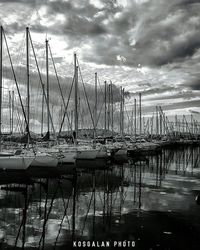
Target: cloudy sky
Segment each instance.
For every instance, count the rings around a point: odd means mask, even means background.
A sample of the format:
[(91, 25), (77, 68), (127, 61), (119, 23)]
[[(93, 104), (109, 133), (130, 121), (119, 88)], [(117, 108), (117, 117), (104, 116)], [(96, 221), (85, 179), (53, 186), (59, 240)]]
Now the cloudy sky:
[[(131, 93), (127, 102), (127, 110), (131, 109), (134, 98), (138, 98), (138, 93), (142, 92), (143, 108), (145, 113), (152, 112), (156, 105), (161, 105), (168, 115), (194, 114), (198, 118), (200, 110), (200, 16), (200, 0), (71, 0), (0, 0), (0, 21), (4, 28), (8, 38), (9, 45), (16, 67), (25, 50), (21, 49), (25, 35), (25, 27), (29, 25), (35, 46), (36, 52), (41, 61), (44, 55), (44, 44), (45, 38), (49, 39), (59, 76), (63, 79), (72, 75), (73, 69), (73, 53), (77, 52), (85, 83), (94, 84), (94, 73), (98, 72), (100, 82), (112, 80), (115, 85), (123, 87)], [(20, 67), (26, 66), (22, 59)]]

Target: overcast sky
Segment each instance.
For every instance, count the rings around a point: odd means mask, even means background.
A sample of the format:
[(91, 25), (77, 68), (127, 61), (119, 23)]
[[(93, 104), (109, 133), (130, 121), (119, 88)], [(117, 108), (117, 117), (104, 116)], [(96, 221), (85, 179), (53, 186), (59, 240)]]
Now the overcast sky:
[(77, 53), (83, 71), (84, 81), (93, 85), (94, 73), (97, 72), (101, 83), (105, 80), (112, 80), (116, 85), (125, 87), (126, 90), (131, 92), (131, 96), (127, 103), (127, 109), (131, 108), (133, 98), (141, 91), (143, 95), (143, 104), (144, 111), (151, 111), (157, 105), (161, 105), (168, 114), (188, 114), (192, 113), (197, 115), (200, 110), (200, 22), (200, 0), (194, 0), (43, 0), (0, 0), (0, 21), (6, 32), (14, 60), (18, 61), (20, 47), (25, 34), (25, 27), (29, 25), (36, 48), (37, 55), (42, 58), (44, 54), (44, 42), (46, 37), (48, 38), (52, 49), (59, 75), (63, 77), (70, 77), (73, 71), (73, 52)]

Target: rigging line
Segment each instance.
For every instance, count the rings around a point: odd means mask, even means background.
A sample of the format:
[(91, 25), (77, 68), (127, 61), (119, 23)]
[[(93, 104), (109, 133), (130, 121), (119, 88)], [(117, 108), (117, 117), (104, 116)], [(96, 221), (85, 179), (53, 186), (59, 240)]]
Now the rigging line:
[(49, 192), (49, 180), (47, 177), (46, 182), (46, 194), (45, 201), (44, 212), (44, 216), (43, 229), (42, 234), (39, 241), (38, 249), (40, 249), (41, 243), (43, 239), (43, 244), (45, 239), (44, 237), (46, 237), (42, 235), (45, 233), (43, 233), (45, 230), (45, 221), (47, 217), (47, 213), (46, 215), (47, 211), (48, 198)]
[(124, 107), (128, 120), (128, 127), (130, 123), (130, 118), (127, 110), (125, 104)]
[(19, 65), (22, 60), (24, 52), (24, 48), (25, 40), (24, 42), (25, 38), (24, 40), (25, 36), (25, 32), (23, 32), (23, 34), (22, 39), (20, 43), (17, 43), (18, 47), (16, 45), (17, 49), (16, 50), (18, 53), (16, 57), (16, 60), (18, 64), (19, 67)]
[[(22, 219), (20, 226), (18, 230), (18, 232), (17, 236), (15, 240), (14, 249), (16, 249), (17, 244), (20, 234), (21, 229), (24, 223), (26, 223), (26, 219), (24, 215), (24, 213)], [(28, 207), (30, 203), (30, 201), (32, 197), (30, 194), (29, 199), (27, 199), (27, 201), (25, 205), (27, 206), (23, 209), (26, 209), (27, 212), (28, 208)], [(27, 192), (28, 192), (27, 188), (26, 191)]]
[[(19, 77), (19, 81), (20, 81), (22, 86), (25, 85), (25, 81), (22, 76), (23, 76), (22, 69), (23, 62), (22, 58), (23, 60), (24, 51), (25, 37), (25, 33), (24, 31), (22, 39), (21, 44), (20, 43), (17, 49), (17, 52), (19, 52), (18, 55), (17, 60), (18, 64), (16, 66), (18, 70), (20, 78)], [(20, 65), (21, 63), (22, 65)]]
[[(42, 87), (43, 93), (46, 103), (47, 104), (47, 97), (45, 92), (44, 85), (41, 74), (38, 63), (36, 56), (35, 51), (32, 40), (31, 36), (30, 31), (28, 32), (31, 44), (32, 50), (33, 52), (36, 65), (39, 76), (40, 82)], [(48, 111), (52, 127), (55, 138), (56, 137), (55, 130), (53, 122), (52, 117), (50, 110), (49, 105), (46, 106), (48, 107)]]
[[(17, 125), (19, 124), (20, 132), (23, 133), (23, 128), (21, 119), (19, 114), (19, 110), (17, 109), (15, 109), (17, 113), (18, 124)], [(16, 129), (17, 131), (17, 126)]]
[[(95, 126), (97, 127), (100, 117), (102, 110), (104, 104), (102, 100), (102, 103), (99, 113)], [(103, 92), (100, 84), (98, 76), (97, 75), (97, 80), (99, 85), (100, 91), (103, 97)]]
[[(61, 193), (63, 204), (64, 212), (67, 205), (68, 206), (69, 205), (65, 204), (64, 193), (63, 194), (63, 189), (61, 185), (61, 183), (59, 183), (60, 188), (61, 192)], [(70, 224), (68, 216), (67, 215), (67, 220), (69, 228), (70, 230)], [(72, 194), (72, 191), (68, 198), (67, 203), (68, 203), (70, 198)]]
[(22, 110), (26, 125), (27, 129), (28, 136), (31, 138), (31, 137), (28, 125), (26, 116), (24, 108), (22, 101), (21, 95), (20, 93), (18, 84), (16, 76), (13, 65), (11, 57), (8, 46), (6, 37), (4, 29), (2, 27), (3, 31), (3, 34), (7, 50), (7, 52), (8, 54), (11, 67), (14, 79), (17, 89), (18, 95), (19, 97)]
[(85, 83), (90, 87), (93, 87), (93, 76), (90, 76), (86, 81), (85, 79)]
[(19, 52), (18, 55), (19, 55), (17, 59), (17, 61), (19, 64), (17, 65), (21, 65), (20, 64), (21, 61), (23, 64), (23, 60), (22, 60), (24, 56), (25, 50), (25, 31), (23, 34), (21, 45), (20, 47), (20, 44), (17, 50)]
[[(34, 109), (34, 112), (38, 113), (36, 114), (40, 114), (40, 112), (38, 112), (38, 109), (43, 109), (41, 110), (42, 116), (43, 117), (38, 116), (38, 120), (40, 120), (41, 126), (41, 134), (43, 134), (44, 120), (44, 100), (43, 89), (41, 89), (40, 83), (40, 79), (38, 79), (37, 84), (37, 92), (38, 94), (36, 95), (39, 100), (38, 101), (40, 100), (41, 101), (41, 105), (35, 105), (37, 106), (37, 110), (35, 111)], [(45, 60), (42, 60), (41, 68), (41, 72), (44, 76), (44, 64)], [(44, 49), (42, 58), (45, 58), (45, 51)], [(30, 84), (31, 82), (31, 77), (30, 79)], [(35, 97), (35, 99), (34, 102), (36, 99)]]
[[(56, 249), (56, 246), (61, 232), (63, 223), (64, 221), (65, 216), (66, 216), (69, 204), (69, 202), (73, 192), (73, 190), (72, 188), (72, 192), (71, 192), (69, 197), (68, 198), (67, 203), (65, 207), (64, 213), (60, 223), (58, 232), (54, 245), (54, 250)], [(69, 230), (70, 230), (69, 218), (68, 220)], [(68, 219), (68, 216), (67, 217)]]
[(100, 192), (98, 192), (99, 202), (100, 200), (101, 205), (103, 205), (103, 202)]
[(85, 87), (85, 84), (84, 84), (82, 75), (79, 62), (77, 58), (78, 68), (80, 73), (81, 79), (83, 86), (86, 99), (88, 107), (92, 122), (93, 127), (95, 130), (95, 126), (92, 114), (88, 99)]
[[(67, 74), (63, 73), (63, 77), (66, 77), (67, 79), (68, 75), (72, 75), (75, 73), (73, 72), (75, 71), (71, 70), (71, 66), (73, 66), (73, 62), (72, 61), (74, 60), (70, 59), (70, 63), (68, 63), (68, 69), (67, 67), (68, 71)], [(63, 91), (65, 97), (66, 96), (68, 92), (68, 86), (67, 85), (63, 87)]]
[[(21, 131), (19, 132), (22, 133), (22, 129), (20, 125), (19, 120), (17, 120), (17, 122), (15, 126), (15, 128), (13, 128), (13, 134), (18, 131)], [(18, 129), (19, 126), (19, 130)]]
[[(42, 96), (42, 92), (40, 88), (40, 83), (38, 80), (37, 85), (37, 95), (35, 97), (34, 101), (37, 101), (39, 98), (40, 97)], [(45, 56), (45, 51), (44, 49), (42, 58), (46, 57)], [(44, 60), (41, 66), (42, 69), (44, 65), (44, 64)], [(40, 108), (38, 107), (40, 106), (36, 105), (37, 108)], [(30, 84), (31, 82), (31, 76), (30, 78)], [(33, 89), (32, 87), (31, 90)], [(37, 96), (37, 100), (36, 98)]]
[(85, 225), (87, 220), (88, 214), (90, 210), (90, 208), (94, 194), (93, 191), (92, 193), (88, 207), (84, 221), (82, 230), (81, 231), (81, 235), (83, 235), (83, 232), (85, 228)]
[(58, 183), (55, 191), (52, 197), (48, 212), (47, 213), (44, 223), (44, 234), (45, 232), (45, 227), (47, 222), (49, 218), (49, 216), (51, 212), (53, 207), (53, 203), (55, 199), (59, 189), (59, 183)]
[(165, 117), (166, 121), (166, 129), (168, 132), (169, 137), (173, 138), (172, 137), (170, 134), (170, 132), (168, 126), (169, 124), (170, 126), (169, 121), (167, 115), (166, 117), (162, 109), (161, 108), (160, 106), (160, 111), (163, 118)]
[(115, 204), (118, 199), (118, 195), (120, 191), (119, 188), (120, 190), (120, 186), (119, 186), (116, 192), (116, 194), (114, 198), (113, 199), (113, 204), (112, 202), (113, 206), (115, 206)]
[(65, 108), (63, 117), (60, 128), (58, 135), (59, 137), (60, 134), (64, 123), (65, 117), (69, 103), (70, 98), (73, 86), (75, 78), (75, 76), (74, 74), (72, 81), (70, 89), (69, 98), (68, 96), (67, 104)]
[(14, 250), (16, 249), (17, 243), (20, 235), (21, 229), (23, 225), (24, 221), (24, 217), (22, 217), (21, 223), (19, 227), (16, 239), (15, 238)]
[(97, 127), (100, 117), (104, 104), (103, 101), (101, 105), (101, 106), (97, 120), (95, 126), (96, 124), (96, 128)]
[[(49, 44), (48, 44), (50, 55), (52, 60), (53, 66), (55, 73), (57, 81), (61, 95), (64, 107), (65, 108), (66, 106), (64, 98), (62, 89), (61, 88), (60, 81), (58, 76), (57, 71), (54, 60), (52, 54), (51, 48)], [(72, 124), (70, 122), (68, 113), (66, 112), (68, 123), (70, 125), (71, 133), (72, 131)]]
[(103, 96), (103, 92), (100, 82), (98, 75), (97, 74), (97, 79), (99, 86), (100, 90)]

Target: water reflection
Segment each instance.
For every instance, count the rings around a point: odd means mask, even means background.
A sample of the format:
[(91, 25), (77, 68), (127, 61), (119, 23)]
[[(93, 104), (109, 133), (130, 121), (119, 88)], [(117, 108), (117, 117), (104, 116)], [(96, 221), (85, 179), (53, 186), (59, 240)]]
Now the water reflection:
[(76, 168), (72, 166), (63, 166), (57, 169), (30, 169), (25, 172), (0, 172), (0, 183), (1, 187), (0, 196), (0, 249), (64, 249), (72, 246), (72, 240), (76, 239), (111, 240), (133, 240), (137, 243), (135, 249), (199, 249), (200, 243), (198, 236), (200, 232), (199, 207), (195, 202), (195, 197), (200, 191), (199, 147), (186, 147), (173, 150), (167, 149), (155, 155), (144, 156), (137, 159), (131, 158), (125, 163), (116, 163), (101, 161), (79, 162)]

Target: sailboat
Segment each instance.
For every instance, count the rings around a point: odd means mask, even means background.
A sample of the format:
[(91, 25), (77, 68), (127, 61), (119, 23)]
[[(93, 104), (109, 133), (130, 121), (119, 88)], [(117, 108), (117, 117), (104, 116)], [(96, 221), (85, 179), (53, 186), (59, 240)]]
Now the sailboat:
[[(0, 169), (7, 170), (24, 170), (28, 168), (33, 161), (34, 160), (34, 156), (25, 155), (21, 155), (15, 154), (13, 155), (7, 152), (2, 152), (2, 143), (1, 139), (2, 135), (2, 83), (3, 77), (2, 73), (3, 65), (2, 60), (3, 62), (3, 38), (4, 38), (11, 66), (18, 92), (21, 104), (22, 104), (20, 95), (18, 87), (12, 62), (8, 47), (8, 46), (5, 34), (3, 27), (1, 25), (0, 30), (0, 152), (1, 150), (0, 159)], [(22, 105), (22, 110), (24, 115), (24, 110)]]
[[(95, 143), (94, 147), (85, 145), (77, 145), (77, 141), (75, 137), (75, 145), (77, 152), (76, 159), (79, 160), (93, 160), (97, 158), (106, 158), (107, 156), (107, 152), (101, 147), (97, 147)], [(78, 73), (77, 58), (75, 53), (74, 55), (74, 61), (75, 81), (75, 92), (74, 90), (75, 96), (75, 110), (74, 115), (75, 115), (74, 119), (75, 123), (75, 131), (76, 137), (78, 134), (78, 116), (77, 103), (78, 97), (77, 99), (78, 87)], [(97, 108), (97, 74), (95, 74), (95, 112), (94, 131), (95, 138), (96, 136), (96, 132), (97, 114), (96, 116)]]
[[(15, 153), (14, 155), (8, 152), (4, 152), (1, 150), (0, 159), (0, 169), (7, 170), (23, 170), (28, 168), (34, 159), (34, 156), (24, 155), (19, 154)], [(7, 42), (5, 33), (3, 28), (1, 25), (0, 30), (0, 149), (2, 149), (2, 122), (2, 84), (3, 76), (2, 72), (3, 66), (3, 37), (5, 42), (12, 70), (13, 75), (15, 80), (15, 82), (18, 92), (21, 104), (22, 104), (18, 86), (11, 58)], [(24, 110), (22, 105), (22, 110), (24, 115)]]
[[(68, 156), (72, 154), (74, 159), (77, 160), (93, 160), (97, 158), (98, 154), (101, 150), (100, 148), (93, 148), (92, 146), (83, 144), (83, 145), (78, 144), (78, 139), (77, 141), (78, 135), (78, 70), (76, 52), (74, 55), (74, 83), (73, 81), (74, 87), (74, 107), (75, 105), (74, 114), (74, 130), (73, 134), (74, 144), (73, 146), (67, 145), (69, 144), (58, 145), (57, 147), (64, 155), (67, 154)], [(62, 123), (63, 125), (64, 120), (64, 116), (63, 119)], [(66, 106), (65, 108), (65, 113), (66, 111)], [(61, 128), (60, 130), (59, 134), (61, 132)], [(101, 155), (100, 153), (99, 156)], [(61, 127), (62, 128), (62, 124)]]
[[(57, 156), (57, 155), (51, 153), (49, 150), (47, 151), (39, 149), (37, 149), (35, 158), (33, 162), (31, 164), (32, 167), (57, 167), (59, 160)], [(49, 102), (49, 74), (48, 55), (48, 41), (47, 38), (45, 43), (46, 45), (46, 73), (47, 91), (47, 95), (45, 94), (44, 85), (42, 81), (42, 78), (40, 77), (40, 82), (42, 85), (43, 97), (44, 95), (47, 105), (47, 126), (48, 124), (47, 133), (47, 137), (51, 136), (50, 135), (49, 128), (50, 115)], [(30, 33), (28, 27), (27, 30), (27, 59), (28, 57), (28, 38), (30, 38), (31, 39)], [(32, 49), (34, 52), (34, 48), (32, 44), (32, 40), (31, 41)], [(38, 65), (36, 57), (35, 58), (36, 64)], [(40, 74), (39, 68), (38, 67), (38, 72), (40, 76)], [(27, 78), (29, 74), (27, 72)]]
[(24, 170), (28, 168), (30, 166), (34, 159), (34, 157), (28, 156), (18, 155), (14, 156), (16, 155), (12, 156), (0, 156), (0, 169), (7, 170)]
[[(75, 150), (67, 150), (58, 146), (52, 146), (54, 147), (42, 148), (42, 147), (37, 149), (36, 158), (31, 165), (32, 166), (40, 166), (38, 165), (45, 166), (49, 166), (47, 167), (53, 166), (57, 167), (58, 164), (70, 164), (75, 162), (75, 158), (76, 152), (73, 151)], [(49, 51), (49, 46), (47, 38), (46, 41), (46, 74), (47, 90), (47, 94), (46, 94), (44, 89), (44, 85), (42, 82), (42, 78), (40, 77), (42, 85), (43, 95), (47, 105), (47, 133), (45, 137), (49, 137), (46, 139), (50, 139), (50, 119), (51, 121), (52, 127), (54, 131), (54, 135), (56, 133), (55, 132), (49, 106), (49, 68), (48, 61), (49, 61), (48, 57)], [(29, 34), (28, 32), (29, 36), (30, 38), (30, 32)]]

